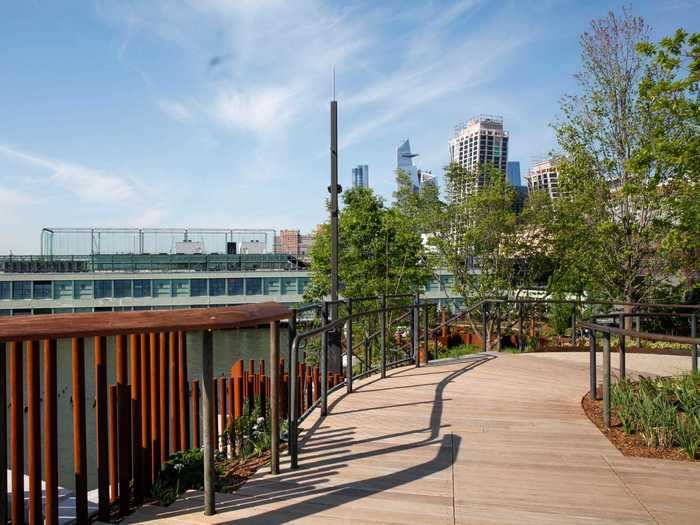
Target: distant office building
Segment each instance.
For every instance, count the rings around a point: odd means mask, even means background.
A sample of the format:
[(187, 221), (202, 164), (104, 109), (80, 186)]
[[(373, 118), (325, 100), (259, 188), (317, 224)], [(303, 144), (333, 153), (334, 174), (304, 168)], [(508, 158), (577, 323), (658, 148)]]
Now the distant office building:
[(299, 230), (280, 230), (279, 239), (279, 253), (282, 253), (297, 256), (299, 255), (300, 238), (301, 236)]
[[(449, 142), (449, 149), (450, 161), (459, 165), (471, 172), (476, 173), (482, 165), (491, 164), (506, 174), (509, 133), (504, 130), (502, 117), (486, 115), (481, 115), (455, 127), (455, 135)], [(465, 181), (462, 187), (450, 188), (450, 198), (454, 201), (460, 201), (466, 196), (475, 192), (484, 185), (483, 176), (475, 180), (471, 179)]]
[(528, 189), (530, 192), (539, 191), (546, 191), (552, 199), (557, 198), (560, 194), (558, 184), (558, 168), (559, 162), (555, 159), (547, 159), (535, 163), (528, 171), (527, 179)]
[(411, 148), (409, 139), (406, 139), (397, 149), (397, 170), (401, 170), (408, 175), (413, 186), (414, 191), (418, 190), (420, 186), (419, 170), (413, 163), (413, 158), (419, 155), (411, 152)]
[(409, 139), (406, 139), (397, 149), (397, 171), (401, 170), (407, 174), (411, 182), (413, 191), (417, 192), (423, 184), (436, 184), (436, 181), (430, 170), (422, 170), (413, 164), (413, 158), (419, 155), (416, 153), (412, 153)]
[(369, 188), (368, 175), (368, 165), (359, 165), (352, 169), (352, 184), (353, 188), (360, 187)]
[(506, 172), (507, 181), (512, 185), (516, 187), (521, 186), (520, 163), (519, 161), (507, 161), (507, 165)]

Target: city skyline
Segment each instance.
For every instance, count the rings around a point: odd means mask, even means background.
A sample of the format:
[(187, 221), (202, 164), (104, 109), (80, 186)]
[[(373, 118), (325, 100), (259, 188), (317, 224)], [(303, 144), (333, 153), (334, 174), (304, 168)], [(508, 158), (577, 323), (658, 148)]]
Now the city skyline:
[[(440, 178), (449, 159), (446, 144), (455, 122), (481, 112), (503, 114), (512, 138), (508, 157), (524, 160), (545, 154), (555, 146), (548, 124), (555, 119), (561, 94), (575, 92), (573, 76), (579, 65), (578, 37), (593, 19), (625, 2), (541, 2), (524, 10), (513, 4), (495, 5), (484, 2), (439, 2), (406, 7), (308, 2), (287, 6), (277, 2), (223, 2), (127, 4), (101, 1), (70, 6), (46, 5), (38, 13), (35, 6), (16, 3), (4, 7), (0, 23), (0, 43), (6, 51), (0, 101), (0, 225), (6, 233), (0, 241), (0, 253), (36, 253), (41, 226), (214, 226), (310, 230), (327, 217), (323, 204), (328, 183), (328, 107), (331, 67), (336, 65), (340, 123), (340, 184), (351, 187), (351, 167), (360, 162), (373, 165), (372, 188), (389, 201), (394, 188), (395, 147), (401, 137), (411, 137), (420, 147), (422, 164)], [(653, 23), (653, 40), (698, 20), (697, 2), (637, 2), (633, 10)], [(489, 50), (475, 61), (463, 58), (474, 48)]]

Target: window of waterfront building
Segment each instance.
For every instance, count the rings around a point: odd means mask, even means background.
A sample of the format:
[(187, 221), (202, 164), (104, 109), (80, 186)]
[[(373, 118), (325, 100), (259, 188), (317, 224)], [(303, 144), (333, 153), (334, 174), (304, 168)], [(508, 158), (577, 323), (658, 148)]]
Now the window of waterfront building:
[(170, 279), (159, 279), (153, 281), (153, 297), (164, 297), (171, 296), (172, 284)]
[(262, 278), (246, 278), (245, 281), (246, 295), (262, 295)]
[(264, 278), (264, 295), (276, 295), (280, 294), (280, 278)]
[(183, 297), (190, 296), (190, 279), (178, 279), (176, 280), (172, 280), (172, 296)]
[(51, 281), (34, 281), (33, 288), (33, 299), (52, 299), (52, 285)]
[(8, 281), (2, 281), (4, 282), (0, 282), (0, 299), (10, 299), (11, 295), (11, 283)]
[(97, 299), (106, 298), (110, 298), (113, 296), (112, 281), (110, 280), (96, 280), (94, 284), (94, 297)]
[(79, 280), (74, 282), (74, 291), (73, 295), (75, 299), (93, 299), (93, 281), (84, 280), (86, 281)]
[(216, 278), (218, 279), (209, 279), (209, 296), (222, 296), (226, 294), (226, 283), (225, 279)]
[(231, 278), (227, 280), (228, 282), (228, 295), (244, 295), (244, 279), (240, 278)]
[(31, 299), (31, 281), (14, 281), (12, 284), (12, 298), (15, 300)]
[(53, 286), (53, 295), (54, 299), (69, 299), (73, 297), (73, 281), (69, 280), (62, 280), (60, 281), (54, 281)]
[(207, 279), (191, 279), (190, 282), (190, 295), (194, 297), (205, 296), (207, 295)]
[(132, 280), (114, 280), (114, 298), (124, 298), (132, 296)]
[(140, 280), (133, 280), (133, 294), (135, 298), (142, 298), (151, 296), (151, 280), (142, 279)]
[(297, 278), (282, 278), (282, 294), (293, 294), (297, 293)]
[(299, 278), (298, 281), (298, 293), (301, 294), (303, 293), (309, 282), (309, 278)]

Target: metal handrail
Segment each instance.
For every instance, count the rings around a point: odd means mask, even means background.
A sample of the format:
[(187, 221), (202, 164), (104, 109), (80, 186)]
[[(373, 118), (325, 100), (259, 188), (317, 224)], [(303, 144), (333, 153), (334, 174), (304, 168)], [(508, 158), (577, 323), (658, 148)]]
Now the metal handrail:
[[(382, 327), (380, 331), (382, 336), (381, 357), (379, 371), (383, 379), (387, 368), (401, 364), (415, 362), (419, 367), (419, 359), (417, 355), (417, 339), (416, 324), (412, 323), (413, 332), (411, 340), (414, 350), (414, 356), (390, 362), (386, 361), (386, 316), (388, 312), (410, 309), (408, 313), (413, 321), (415, 313), (418, 309), (429, 307), (430, 303), (419, 303), (416, 296), (416, 301), (410, 304), (386, 306), (386, 298), (381, 298), (383, 307), (355, 313), (351, 312), (343, 317), (328, 321), (326, 317), (326, 307), (323, 308), (322, 325), (299, 334), (290, 332), (293, 337), (290, 342), (290, 371), (295, 371), (297, 367), (298, 353), (301, 343), (309, 338), (320, 335), (322, 339), (321, 346), (321, 389), (319, 398), (301, 415), (297, 415), (297, 405), (296, 401), (298, 394), (297, 373), (290, 373), (289, 412), (289, 437), (288, 441), (291, 467), (298, 468), (298, 437), (299, 425), (315, 409), (320, 407), (322, 418), (327, 412), (327, 398), (330, 393), (346, 385), (350, 392), (352, 381), (355, 377), (352, 373), (352, 346), (348, 347), (350, 351), (345, 369), (349, 371), (345, 380), (328, 391), (327, 384), (326, 355), (327, 343), (327, 336), (330, 332), (334, 332), (355, 320), (372, 315), (382, 314)], [(356, 377), (365, 377), (371, 371), (365, 371)], [(427, 342), (427, 328), (424, 336)], [(351, 345), (351, 335), (349, 339)]]

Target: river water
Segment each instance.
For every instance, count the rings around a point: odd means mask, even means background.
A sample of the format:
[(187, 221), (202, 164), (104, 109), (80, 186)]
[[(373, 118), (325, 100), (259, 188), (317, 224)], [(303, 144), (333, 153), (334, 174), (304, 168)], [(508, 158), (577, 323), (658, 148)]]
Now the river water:
[[(70, 340), (59, 340), (58, 347), (57, 389), (58, 423), (59, 485), (70, 489), (74, 488), (73, 455), (71, 357)], [(214, 333), (214, 375), (228, 374), (233, 363), (242, 358), (247, 364), (247, 359), (264, 359), (269, 362), (269, 328), (248, 328), (228, 331), (218, 331)], [(95, 407), (94, 356), (92, 338), (85, 339), (86, 404), (88, 484), (89, 491), (97, 487), (95, 432)], [(190, 380), (201, 378), (201, 349), (200, 338), (190, 334), (187, 339), (188, 376)], [(108, 338), (107, 359), (108, 384), (115, 384), (115, 361), (114, 338)], [(281, 329), (280, 357), (285, 358), (287, 353), (287, 330)], [(9, 455), (9, 407), (7, 407), (8, 435), (8, 457)], [(25, 439), (25, 473), (27, 466), (27, 452)], [(25, 411), (25, 438), (27, 431), (27, 417)], [(9, 403), (9, 381), (7, 381), (7, 398)], [(42, 401), (43, 397), (43, 376), (42, 378)], [(9, 355), (7, 369), (9, 375)], [(27, 402), (25, 392), (25, 408)], [(42, 439), (42, 455), (44, 445)], [(41, 365), (43, 371), (43, 358)]]

